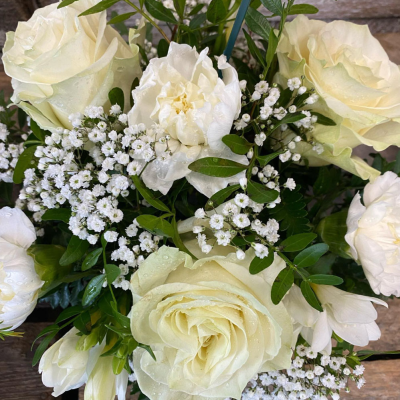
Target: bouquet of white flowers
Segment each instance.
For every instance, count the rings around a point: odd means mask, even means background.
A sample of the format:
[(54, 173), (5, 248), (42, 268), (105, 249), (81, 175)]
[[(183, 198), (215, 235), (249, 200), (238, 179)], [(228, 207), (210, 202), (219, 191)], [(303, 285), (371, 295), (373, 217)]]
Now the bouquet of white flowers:
[[(0, 97), (0, 194), (4, 206), (0, 211), (0, 337), (14, 335), (39, 300), (63, 309), (56, 321), (42, 332), (34, 358), (45, 385), (54, 388), (54, 397), (85, 384), (85, 400), (125, 400), (127, 389), (151, 400), (293, 399), (338, 399), (352, 379), (360, 389), (364, 383), (362, 361), (374, 352), (358, 350), (380, 336), (374, 304), (386, 306), (383, 296), (400, 296), (400, 157), (391, 163), (375, 152), (372, 166), (352, 153), (358, 145), (372, 146), (377, 152), (400, 143), (400, 71), (366, 27), (342, 21), (327, 23), (303, 16), (319, 12), (314, 6), (279, 0), (226, 0), (196, 1), (64, 0), (36, 11), (28, 22), (21, 22), (15, 32), (8, 32), (2, 59), (6, 73), (11, 77), (14, 92), (9, 102)], [(107, 19), (107, 9), (120, 1), (132, 7), (130, 12)], [(137, 26), (128, 32), (124, 24), (130, 17)], [(123, 29), (122, 35), (112, 25)]]

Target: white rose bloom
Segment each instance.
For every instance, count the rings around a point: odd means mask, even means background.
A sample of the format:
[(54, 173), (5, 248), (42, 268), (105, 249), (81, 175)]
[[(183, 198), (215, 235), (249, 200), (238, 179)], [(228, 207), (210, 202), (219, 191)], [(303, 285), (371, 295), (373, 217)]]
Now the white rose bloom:
[(87, 105), (103, 106), (108, 104), (108, 92), (115, 87), (121, 87), (125, 93), (125, 104), (129, 104), (129, 94), (132, 82), (140, 73), (138, 49), (135, 45), (130, 48), (116, 30), (107, 24), (106, 11), (83, 17), (78, 17), (80, 13), (97, 4), (100, 0), (81, 0), (59, 10), (57, 3), (38, 9), (28, 21), (19, 23), (15, 32), (8, 32), (2, 59), (6, 73), (12, 78), (14, 93), (12, 100), (22, 108), (43, 128), (50, 129), (59, 126), (73, 128), (67, 117), (74, 113), (83, 112)]
[(84, 400), (113, 400), (117, 394), (119, 400), (125, 400), (126, 391), (128, 380), (128, 374), (125, 370), (117, 376), (113, 374), (112, 367), (112, 357), (100, 357), (105, 347), (105, 341), (101, 344), (97, 344), (87, 350), (78, 350), (77, 346), (82, 337), (78, 335), (79, 331), (75, 328), (73, 328), (45, 352), (40, 360), (39, 371), (42, 375), (42, 381), (45, 386), (54, 388), (52, 395), (58, 397), (66, 391), (78, 388), (86, 384), (84, 396)]
[(175, 248), (163, 247), (146, 259), (131, 279), (134, 303), (131, 315), (131, 326), (134, 337), (140, 342), (151, 346), (156, 358), (156, 362), (145, 349), (137, 348), (133, 355), (134, 369), (140, 389), (152, 400), (183, 399), (199, 400), (212, 398), (217, 400), (229, 397), (240, 399), (243, 389), (256, 373), (288, 368), (291, 361), (292, 326), (290, 318), (283, 305), (273, 305), (270, 295), (272, 282), (285, 264), (280, 258), (276, 257), (275, 261), (268, 269), (257, 275), (250, 275), (248, 271), (249, 265), (254, 256), (254, 251), (248, 252), (245, 260), (239, 261), (235, 255), (207, 257), (193, 263), (191, 257)]
[(378, 40), (372, 36), (367, 25), (358, 25), (344, 21), (335, 21), (328, 23), (318, 20), (311, 20), (301, 15), (286, 25), (277, 50), (280, 72), (279, 82), (287, 85), (287, 79), (304, 75), (306, 86), (315, 88), (321, 100), (312, 106), (313, 111), (318, 111), (335, 120), (336, 126), (316, 125), (311, 135), (318, 141), (323, 144), (324, 152), (317, 154), (305, 142), (299, 143), (298, 148), (312, 165), (335, 164), (366, 179), (377, 176), (378, 172), (374, 170), (359, 158), (351, 155), (352, 149), (361, 144), (373, 146), (375, 150), (381, 151), (392, 145), (400, 145), (400, 71), (398, 66), (392, 62)]
[(394, 172), (387, 172), (372, 183), (367, 184), (364, 190), (363, 198), (364, 206), (361, 202), (361, 196), (357, 193), (350, 206), (347, 219), (348, 230), (345, 238), (350, 247), (352, 257), (361, 263), (367, 278), (374, 292), (378, 294), (400, 296), (400, 179)]
[[(233, 122), (239, 115), (241, 108), (241, 92), (237, 72), (223, 57), (219, 58), (218, 67), (222, 71), (224, 79), (219, 78), (206, 49), (199, 54), (196, 49), (184, 44), (179, 44), (172, 42), (167, 57), (152, 59), (141, 79), (139, 85), (133, 92), (134, 106), (129, 113), (129, 125), (144, 123), (149, 133), (150, 128), (157, 123), (153, 135), (156, 142), (163, 136), (169, 135), (168, 149), (173, 153), (166, 161), (156, 160), (149, 164), (142, 175), (145, 184), (150, 188), (166, 194), (175, 180), (185, 177), (198, 190), (209, 197), (232, 182), (238, 182), (243, 174), (228, 178), (214, 178), (190, 171), (188, 165), (198, 159), (206, 157), (219, 157), (247, 164), (247, 158), (233, 153), (222, 141), (222, 137), (230, 133)], [(156, 149), (160, 155), (166, 149), (166, 145), (157, 142)]]
[(299, 332), (311, 346), (314, 351), (319, 352), (326, 350), (330, 355), (332, 348), (331, 339), (333, 331), (340, 337), (351, 344), (363, 347), (368, 345), (369, 341), (379, 340), (381, 334), (378, 326), (375, 321), (377, 317), (377, 313), (372, 303), (388, 306), (385, 302), (379, 299), (350, 293), (343, 291), (332, 286), (311, 284), (324, 310), (322, 313), (310, 306), (303, 296), (299, 287), (294, 284), (283, 301), (294, 322), (295, 340)]
[(5, 207), (0, 210), (0, 329), (9, 328), (14, 329), (21, 325), (33, 310), (37, 302), (38, 294), (39, 290), (43, 284), (36, 273), (33, 258), (27, 254), (27, 250), (36, 239), (35, 229), (30, 221), (20, 209)]

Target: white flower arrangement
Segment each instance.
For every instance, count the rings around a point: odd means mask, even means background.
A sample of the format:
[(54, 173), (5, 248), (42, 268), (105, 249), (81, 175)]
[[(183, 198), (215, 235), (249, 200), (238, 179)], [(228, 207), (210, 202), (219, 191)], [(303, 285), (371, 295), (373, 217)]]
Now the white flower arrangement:
[[(2, 60), (15, 88), (11, 101), (20, 107), (17, 126), (12, 105), (0, 98), (0, 193), (5, 193), (0, 212), (0, 338), (22, 335), (17, 330), (41, 299), (64, 308), (56, 322), (43, 331), (33, 361), (55, 397), (85, 384), (85, 400), (125, 400), (128, 387), (152, 400), (261, 399), (339, 399), (353, 380), (359, 389), (365, 384), (363, 360), (375, 353), (356, 349), (381, 338), (374, 304), (386, 306), (385, 297), (400, 294), (398, 199), (400, 195), (399, 156), (394, 164), (375, 154), (374, 168), (351, 154), (354, 147), (361, 142), (380, 150), (399, 143), (400, 98), (398, 70), (365, 28), (342, 21), (327, 23), (300, 16), (287, 23), (285, 17), (294, 13), (293, 2), (262, 0), (263, 14), (248, 2), (146, 0), (127, 14), (116, 16), (108, 24), (106, 10), (113, 2), (91, 0), (65, 0), (37, 10), (30, 20), (8, 34)], [(120, 24), (132, 16), (140, 16), (127, 41), (109, 24)], [(69, 325), (70, 331), (46, 350), (52, 339)], [(279, 30), (271, 29), (268, 17), (280, 16)], [(301, 5), (302, 13), (316, 13), (315, 6)], [(165, 22), (172, 32), (167, 34), (157, 20)], [(150, 34), (153, 29), (163, 38), (153, 41)], [(64, 302), (54, 300), (62, 289)], [(245, 20), (243, 36), (238, 34)], [(362, 38), (363, 47), (354, 45)]]

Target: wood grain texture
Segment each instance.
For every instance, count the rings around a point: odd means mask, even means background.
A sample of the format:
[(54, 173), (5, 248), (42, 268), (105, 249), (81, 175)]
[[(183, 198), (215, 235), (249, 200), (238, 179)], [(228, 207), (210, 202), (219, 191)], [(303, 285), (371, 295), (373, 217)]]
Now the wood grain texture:
[(26, 323), (17, 330), (26, 332), (23, 338), (6, 338), (6, 340), (0, 342), (0, 396), (1, 400), (39, 400), (62, 399), (59, 397), (55, 398), (51, 396), (52, 389), (44, 387), (37, 367), (31, 367), (33, 353), (30, 349), (33, 341), (42, 329), (51, 324), (48, 323)]

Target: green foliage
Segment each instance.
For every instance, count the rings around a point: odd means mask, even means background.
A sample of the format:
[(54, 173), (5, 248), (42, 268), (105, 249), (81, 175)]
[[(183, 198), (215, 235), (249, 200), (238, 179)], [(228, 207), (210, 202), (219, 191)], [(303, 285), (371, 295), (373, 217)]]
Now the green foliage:
[(157, 19), (168, 23), (177, 24), (178, 22), (175, 18), (171, 10), (165, 7), (162, 3), (162, 2), (155, 0), (145, 0), (145, 4), (146, 8), (150, 15)]
[(105, 269), (107, 280), (108, 283), (111, 284), (121, 275), (121, 271), (119, 267), (113, 264), (106, 264), (104, 267)]
[(121, 110), (124, 110), (124, 93), (122, 89), (117, 87), (115, 87), (110, 91), (108, 95), (111, 105), (119, 105), (121, 108)]
[(240, 189), (240, 185), (236, 184), (238, 185), (232, 185), (220, 190), (211, 197), (207, 203), (205, 208), (206, 210), (210, 210), (217, 207), (221, 204), (230, 196), (235, 192)]
[(252, 274), (257, 274), (267, 268), (273, 263), (274, 259), (274, 253), (273, 251), (269, 251), (268, 256), (261, 259), (255, 256), (251, 263), (249, 268), (249, 272)]
[(70, 218), (72, 214), (70, 209), (64, 208), (58, 208), (53, 209), (50, 209), (46, 210), (44, 214), (42, 216), (42, 220), (45, 221), (62, 221), (66, 223), (68, 223)]
[(257, 34), (263, 38), (268, 41), (270, 32), (272, 28), (267, 18), (255, 9), (250, 7), (247, 12), (245, 19), (247, 25), (251, 31)]
[(207, 9), (207, 19), (211, 22), (215, 24), (217, 24), (221, 22), (226, 18), (227, 14), (228, 14), (230, 1), (226, 0), (212, 0)]
[(252, 56), (265, 68), (267, 65), (265, 58), (261, 51), (257, 46), (254, 41), (246, 30), (243, 29), (244, 34), (248, 45), (249, 50)]
[(317, 123), (322, 125), (329, 126), (336, 126), (336, 122), (331, 119), (317, 112), (311, 111), (311, 114), (318, 117), (317, 122)]
[(60, 2), (57, 8), (59, 9), (67, 6), (77, 1), (80, 1), (78, 0), (64, 0)]
[(243, 155), (248, 153), (248, 152), (253, 146), (253, 144), (249, 143), (245, 138), (232, 134), (228, 135), (227, 135), (222, 138), (223, 143), (227, 145), (235, 154)]
[(89, 243), (85, 240), (83, 240), (73, 235), (70, 240), (67, 248), (60, 260), (60, 265), (64, 266), (69, 265), (81, 259), (85, 254), (89, 247)]
[(103, 249), (101, 248), (97, 248), (90, 252), (85, 258), (82, 264), (82, 271), (85, 271), (95, 266), (100, 256), (103, 252)]
[(343, 279), (339, 277), (331, 275), (317, 274), (316, 275), (312, 275), (308, 277), (308, 281), (319, 285), (340, 285), (343, 283)]
[(131, 178), (136, 188), (147, 202), (158, 210), (170, 213), (170, 211), (168, 207), (161, 201), (155, 197), (155, 193), (146, 187), (143, 183), (138, 176), (132, 176)]
[(140, 215), (136, 219), (140, 226), (152, 233), (157, 235), (169, 237), (174, 237), (174, 230), (171, 224), (162, 217), (158, 217), (151, 215)]
[(108, 9), (109, 8), (113, 5), (119, 2), (121, 0), (103, 0), (101, 1), (92, 7), (88, 9), (79, 15), (80, 17), (83, 16), (94, 14), (101, 12)]
[(37, 146), (32, 146), (26, 148), (23, 153), (19, 156), (18, 161), (15, 167), (13, 178), (14, 183), (19, 184), (23, 182), (24, 178), (24, 174), (27, 169), (36, 167), (38, 162), (34, 155)]
[(92, 303), (96, 297), (98, 297), (102, 289), (103, 283), (105, 282), (106, 276), (107, 275), (101, 274), (103, 275), (98, 275), (92, 278), (89, 282), (85, 289), (82, 299), (82, 305), (85, 307)]
[(277, 199), (278, 195), (280, 194), (276, 191), (271, 189), (266, 188), (265, 185), (263, 185), (259, 183), (251, 181), (248, 181), (247, 188), (247, 192), (251, 200), (252, 200), (257, 203), (263, 204), (264, 203), (270, 203)]
[(300, 190), (301, 188), (299, 184), (295, 190), (291, 191), (288, 189), (284, 189), (281, 193), (282, 202), (268, 212), (278, 221), (280, 221), (280, 230), (286, 231), (288, 237), (295, 234), (307, 232), (310, 230), (309, 221), (307, 218), (306, 203), (304, 198)]
[(208, 157), (197, 160), (189, 165), (189, 169), (196, 172), (209, 176), (218, 177), (230, 177), (235, 175), (248, 168), (247, 166), (230, 160), (214, 157)]
[(272, 301), (275, 305), (279, 304), (282, 299), (292, 286), (294, 282), (294, 273), (292, 269), (287, 267), (279, 273), (277, 277), (272, 286), (271, 297)]
[(302, 233), (304, 234), (299, 234), (291, 236), (284, 240), (279, 246), (283, 248), (283, 251), (288, 252), (296, 252), (302, 250), (312, 242), (317, 236), (316, 234), (312, 233)]
[(264, 167), (276, 158), (281, 154), (284, 152), (282, 151), (278, 151), (267, 155), (261, 156), (257, 156), (257, 159), (261, 167)]
[[(114, 24), (118, 24), (127, 20), (131, 17), (137, 14), (136, 12), (129, 12), (119, 15), (117, 15), (110, 19), (107, 23), (109, 25)], [(114, 104), (116, 103), (111, 103)], [(123, 107), (122, 108), (123, 110)]]
[(321, 305), (310, 284), (306, 281), (302, 281), (300, 288), (303, 295), (306, 300), (312, 307), (321, 312), (323, 312), (322, 306)]
[(312, 5), (308, 4), (295, 4), (290, 7), (289, 15), (306, 14), (315, 14), (319, 12), (318, 8)]
[(274, 14), (277, 15), (281, 16), (283, 12), (283, 6), (281, 0), (261, 0), (261, 2), (265, 8), (266, 8)]
[(297, 255), (294, 260), (294, 264), (299, 268), (303, 268), (308, 267), (313, 265), (329, 250), (329, 246), (324, 243), (320, 243), (309, 247), (304, 250)]

